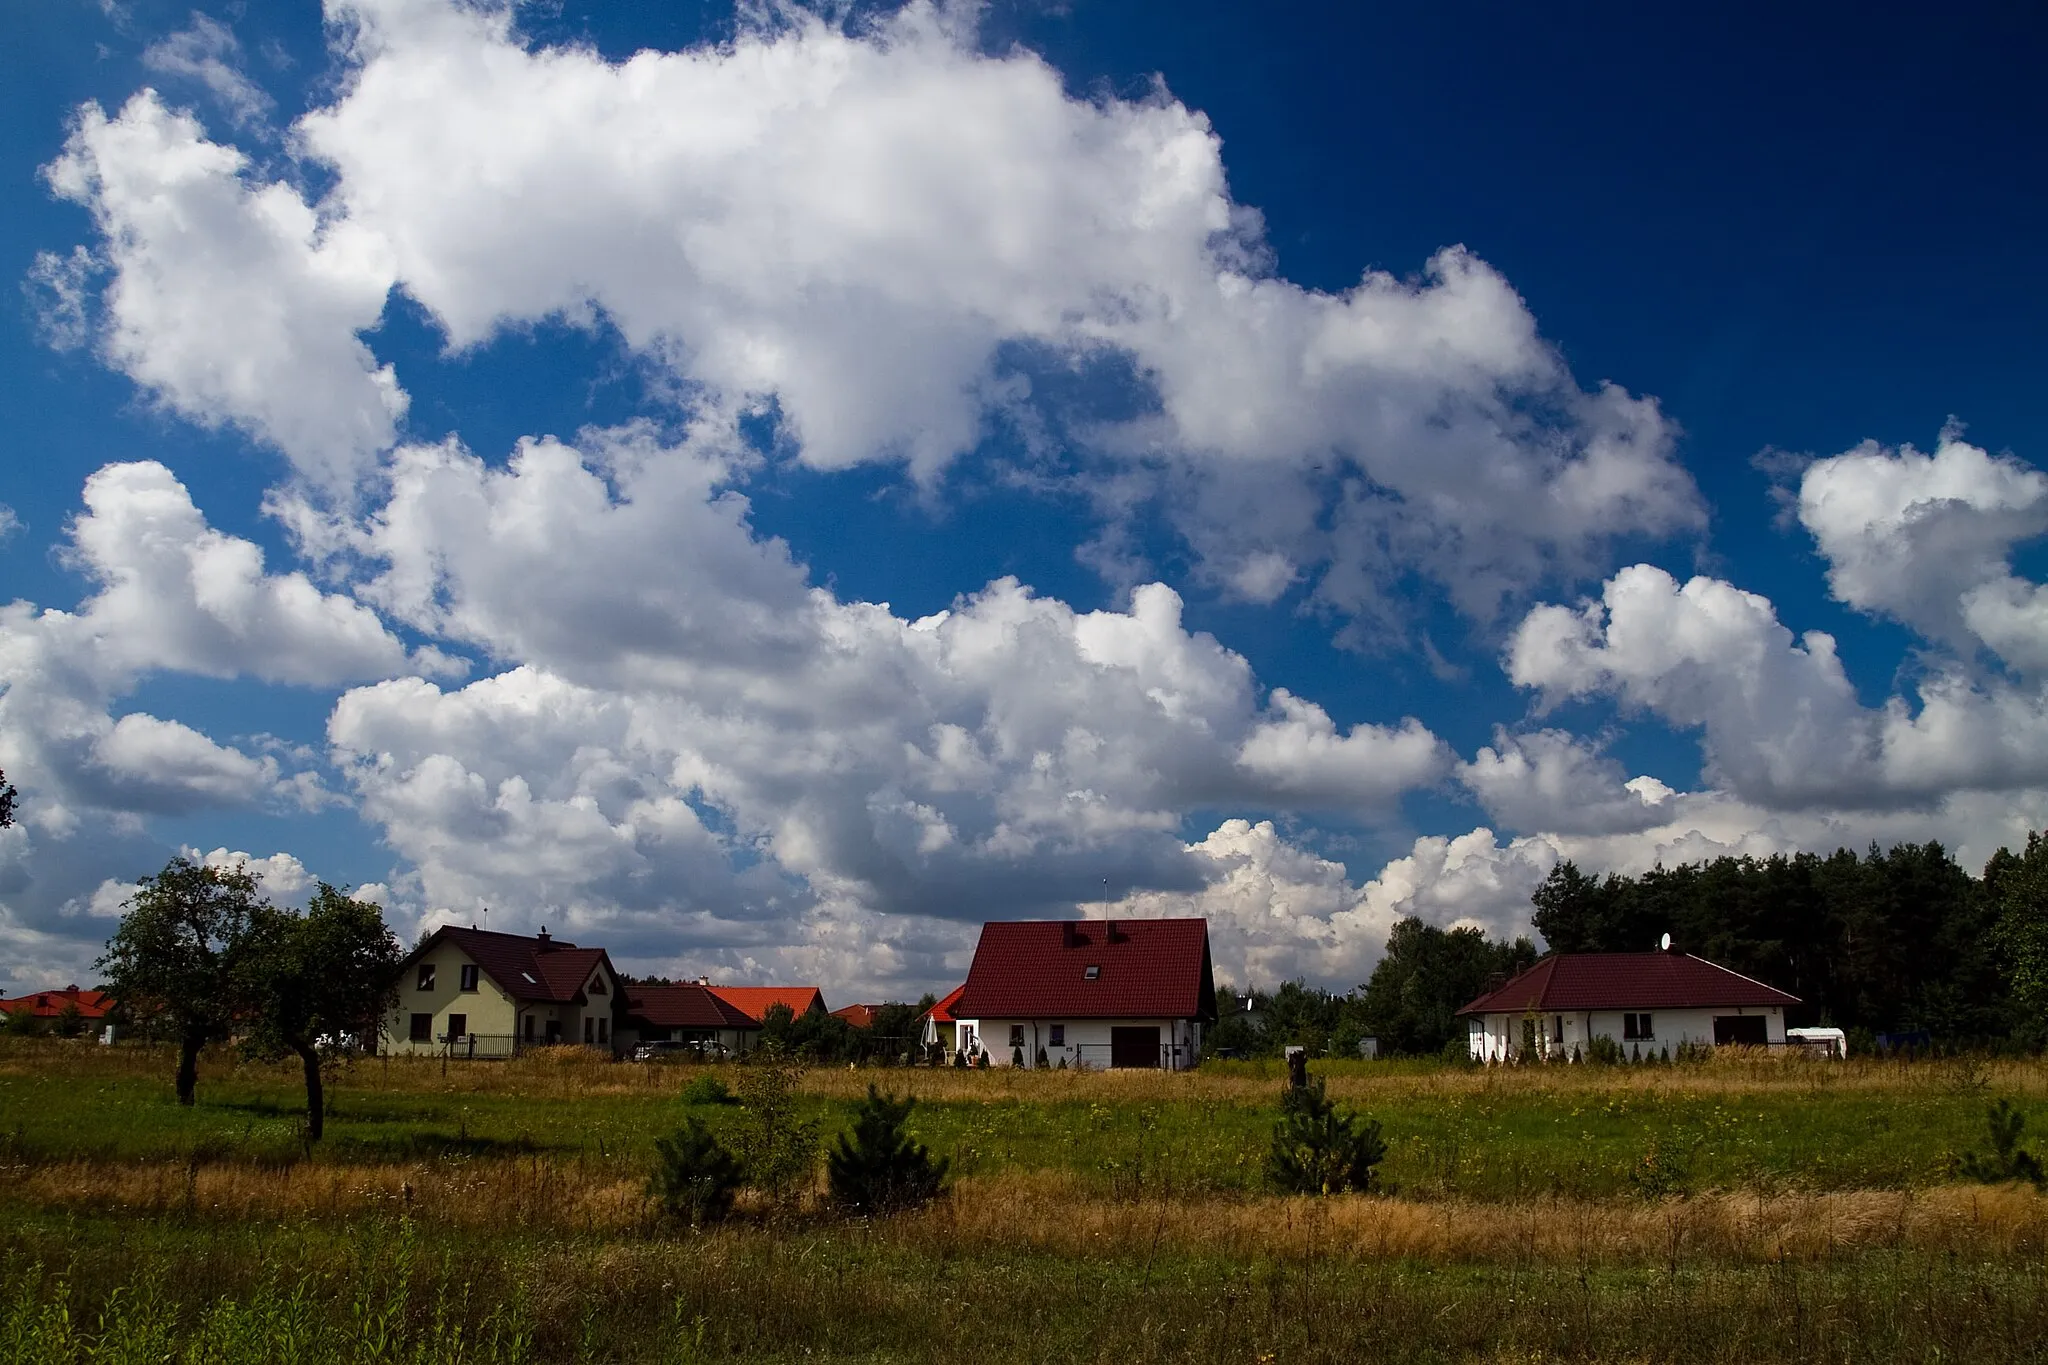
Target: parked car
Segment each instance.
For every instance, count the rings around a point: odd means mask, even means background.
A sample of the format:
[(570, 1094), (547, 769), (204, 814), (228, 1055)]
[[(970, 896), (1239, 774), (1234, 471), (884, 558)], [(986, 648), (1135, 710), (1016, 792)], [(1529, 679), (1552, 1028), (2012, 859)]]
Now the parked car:
[(658, 1041), (639, 1044), (630, 1055), (632, 1061), (670, 1060), (727, 1060), (732, 1052), (722, 1043), (705, 1040), (682, 1040), (678, 1041)]

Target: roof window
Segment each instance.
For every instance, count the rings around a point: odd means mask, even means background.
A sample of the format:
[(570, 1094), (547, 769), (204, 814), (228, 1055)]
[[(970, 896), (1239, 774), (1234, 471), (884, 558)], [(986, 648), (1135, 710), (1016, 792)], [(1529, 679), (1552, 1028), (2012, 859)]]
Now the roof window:
[(526, 982), (533, 984), (538, 984), (537, 980), (530, 972), (522, 971), (521, 975)]
[(1100, 970), (1100, 966), (1095, 964), (1090, 964), (1084, 967), (1084, 980), (1090, 981), (1094, 981), (1099, 978)]

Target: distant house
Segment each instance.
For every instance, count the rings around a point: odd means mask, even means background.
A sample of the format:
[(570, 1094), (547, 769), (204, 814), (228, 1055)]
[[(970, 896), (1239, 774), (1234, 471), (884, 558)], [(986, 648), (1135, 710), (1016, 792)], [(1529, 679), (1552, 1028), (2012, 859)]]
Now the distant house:
[(883, 1006), (876, 1004), (851, 1004), (830, 1012), (833, 1017), (839, 1019), (856, 1029), (866, 1030), (872, 1027), (876, 1016)]
[(987, 1054), (994, 1063), (1035, 1066), (1042, 1050), (1048, 1065), (1182, 1069), (1194, 1066), (1201, 1056), (1202, 1029), (1218, 1017), (1205, 919), (1183, 918), (1100, 921), (991, 922), (984, 925), (966, 982), (951, 1005), (960, 1050)]
[(737, 1008), (759, 1025), (769, 1010), (779, 1004), (789, 1008), (793, 1016), (799, 1018), (811, 1013), (823, 1014), (827, 1012), (822, 992), (814, 986), (778, 987), (741, 987), (710, 985), (709, 989), (727, 1003)]
[(716, 1044), (735, 1054), (751, 1050), (759, 1044), (766, 1013), (777, 1004), (787, 1006), (794, 1017), (826, 1013), (822, 992), (816, 987), (737, 987), (713, 985), (703, 980), (659, 986), (627, 986), (621, 1021), (624, 1048), (639, 1043), (671, 1041)]
[(55, 1022), (72, 1010), (81, 1020), (96, 1021), (104, 1018), (113, 1006), (112, 998), (102, 991), (78, 988), (75, 984), (60, 990), (46, 990), (0, 1001), (0, 1017), (25, 1013), (32, 1019)]
[(396, 1006), (386, 1023), (384, 1043), (388, 1053), (503, 1058), (530, 1046), (579, 1044), (612, 1050), (620, 1006), (618, 978), (604, 949), (584, 948), (552, 938), (545, 929), (533, 937), (451, 926), (435, 930), (403, 963)]
[(673, 1042), (699, 1045), (736, 1054), (750, 1049), (759, 1038), (760, 1023), (702, 983), (688, 982), (680, 984), (624, 987), (624, 1012), (619, 1026), (620, 1048), (627, 1049), (642, 1043)]
[(1786, 1040), (1784, 1008), (1800, 1003), (1796, 997), (1691, 954), (1666, 949), (1654, 952), (1551, 955), (1465, 1006), (1470, 1056), (1481, 1061), (1581, 1056), (1597, 1037), (1612, 1039), (1628, 1057), (1677, 1049), (1682, 1045), (1783, 1044)]
[(957, 1021), (951, 1009), (965, 991), (965, 985), (956, 988), (940, 999), (917, 1020), (919, 1044), (926, 1048), (937, 1046), (949, 1055), (958, 1048)]

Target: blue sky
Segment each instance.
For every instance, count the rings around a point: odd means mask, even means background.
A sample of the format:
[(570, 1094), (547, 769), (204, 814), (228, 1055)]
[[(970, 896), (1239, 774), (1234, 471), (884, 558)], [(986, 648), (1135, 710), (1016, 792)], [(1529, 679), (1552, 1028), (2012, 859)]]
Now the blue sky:
[(2048, 594), (2040, 591), (2048, 276), (2039, 252), (2042, 23), (2009, 6), (1900, 17), (1859, 11), (1343, 8), (1286, 26), (1239, 6), (1098, 4), (736, 12), (724, 5), (463, 7), (432, 0), (192, 8), (111, 3), (25, 7), (6, 55), (0, 260), (22, 285), (0, 335), (15, 456), (0, 472), (0, 767), (24, 790), (24, 821), (0, 838), (0, 986), (80, 977), (130, 882), (176, 852), (256, 860), (283, 899), (319, 878), (369, 887), (404, 931), (443, 919), (557, 927), (637, 964), (757, 981), (802, 975), (850, 997), (946, 986), (983, 917), (1070, 913), (1107, 895), (1133, 913), (1208, 913), (1229, 974), (1356, 982), (1401, 914), (1522, 932), (1529, 890), (1560, 857), (1623, 870), (1694, 857), (1939, 837), (1973, 863), (2048, 821)]

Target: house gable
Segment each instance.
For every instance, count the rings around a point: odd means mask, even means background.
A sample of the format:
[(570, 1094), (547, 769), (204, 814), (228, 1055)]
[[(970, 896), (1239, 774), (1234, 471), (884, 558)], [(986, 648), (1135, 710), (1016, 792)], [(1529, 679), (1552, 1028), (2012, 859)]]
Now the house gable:
[(985, 923), (968, 977), (949, 1010), (955, 1019), (1175, 1019), (1212, 1021), (1217, 1018), (1206, 919), (1180, 918), (1107, 921), (1044, 921)]

